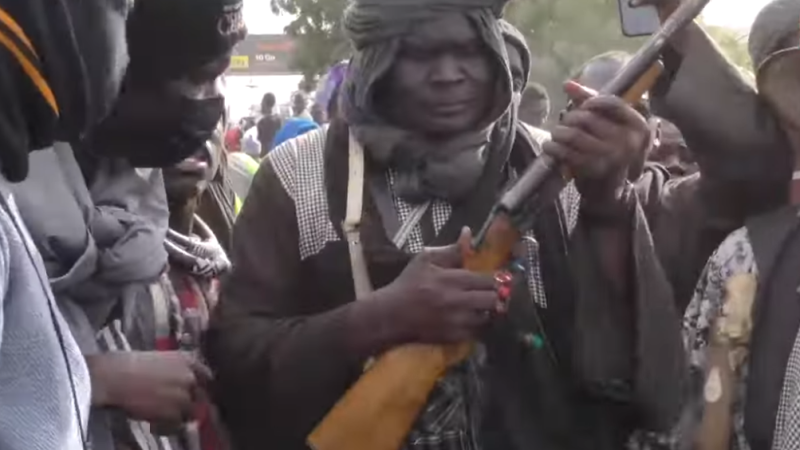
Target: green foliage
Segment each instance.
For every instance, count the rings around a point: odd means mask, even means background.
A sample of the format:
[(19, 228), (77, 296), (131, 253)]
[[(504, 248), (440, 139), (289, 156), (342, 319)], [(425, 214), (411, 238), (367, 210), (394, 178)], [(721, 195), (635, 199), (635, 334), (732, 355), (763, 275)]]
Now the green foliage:
[[(566, 100), (562, 92), (562, 84), (570, 75), (592, 57), (612, 50), (634, 52), (642, 44), (642, 39), (625, 37), (621, 32), (617, 0), (514, 0), (506, 11), (506, 18), (525, 34), (531, 51), (533, 64), (531, 75), (531, 80), (544, 85), (550, 94), (553, 111), (557, 111), (565, 105)], [(551, 114), (551, 118), (557, 114)]]
[(725, 54), (729, 60), (745, 72), (751, 72), (752, 67), (752, 63), (747, 46), (747, 33), (729, 28), (715, 26), (703, 25), (703, 27), (715, 41)]
[(296, 17), (286, 28), (285, 32), (294, 38), (297, 50), (292, 61), (291, 66), (302, 73), (307, 81), (312, 82), (332, 64), (346, 58), (349, 53), (349, 46), (342, 32), (342, 14), (347, 4), (347, 0), (270, 0), (272, 9), (277, 14), (287, 14)]
[[(633, 52), (642, 44), (643, 40), (623, 36), (620, 27), (617, 0), (513, 0), (506, 11), (506, 18), (526, 35), (532, 54), (532, 63), (531, 79), (544, 85), (550, 94), (554, 111), (560, 109), (565, 102), (561, 86), (568, 76), (590, 58), (599, 54), (614, 50)], [(270, 0), (275, 13), (292, 14), (295, 18), (286, 29), (287, 33), (295, 38), (297, 51), (292, 65), (311, 80), (322, 74), (330, 65), (347, 57), (350, 48), (342, 32), (342, 15), (348, 0)], [(706, 27), (732, 61), (741, 67), (749, 69), (750, 65), (744, 38), (738, 32), (718, 27)]]

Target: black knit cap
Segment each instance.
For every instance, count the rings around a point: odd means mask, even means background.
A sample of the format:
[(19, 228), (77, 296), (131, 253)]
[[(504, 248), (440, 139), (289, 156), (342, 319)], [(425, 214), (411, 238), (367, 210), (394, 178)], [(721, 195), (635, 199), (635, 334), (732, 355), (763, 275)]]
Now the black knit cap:
[(127, 22), (127, 35), (130, 60), (129, 74), (134, 77), (147, 79), (151, 81), (159, 81), (179, 78), (214, 61), (227, 56), (234, 46), (246, 36), (246, 29), (243, 19), (243, 0), (136, 0)]

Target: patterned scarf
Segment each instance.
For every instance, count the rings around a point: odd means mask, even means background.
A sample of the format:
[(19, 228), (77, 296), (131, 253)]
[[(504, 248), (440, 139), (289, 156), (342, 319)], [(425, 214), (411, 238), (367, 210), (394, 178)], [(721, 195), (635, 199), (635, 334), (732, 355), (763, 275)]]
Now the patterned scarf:
[[(169, 229), (165, 244), (171, 266), (159, 279), (142, 290), (142, 297), (132, 304), (126, 305), (123, 318), (115, 320), (98, 334), (98, 342), (102, 351), (134, 351), (155, 349), (161, 351), (183, 350), (189, 352), (198, 352), (200, 337), (217, 302), (219, 277), (230, 269), (230, 263), (225, 253), (208, 226), (199, 218), (195, 216), (195, 233), (190, 237)], [(179, 433), (164, 437), (155, 432), (149, 423), (117, 417), (115, 436), (116, 441), (136, 450), (221, 450), (229, 448), (213, 405), (205, 403), (198, 405), (195, 421), (185, 424)]]

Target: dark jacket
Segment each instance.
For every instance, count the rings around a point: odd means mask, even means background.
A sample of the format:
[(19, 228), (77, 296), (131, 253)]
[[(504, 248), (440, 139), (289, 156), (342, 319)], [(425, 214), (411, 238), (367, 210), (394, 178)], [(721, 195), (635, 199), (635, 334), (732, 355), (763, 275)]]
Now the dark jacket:
[[(488, 355), (485, 373), (486, 396), (482, 445), (486, 449), (620, 449), (634, 428), (668, 429), (680, 410), (684, 363), (679, 326), (684, 292), (689, 292), (709, 254), (729, 232), (742, 225), (744, 215), (780, 202), (783, 188), (749, 189), (774, 173), (776, 156), (785, 149), (780, 138), (740, 128), (736, 131), (748, 146), (719, 137), (720, 147), (706, 126), (688, 124), (687, 143), (700, 154), (701, 174), (681, 180), (669, 180), (666, 170), (651, 165), (635, 184), (638, 199), (631, 223), (631, 298), (616, 298), (598, 277), (599, 265), (586, 236), (593, 226), (581, 218), (569, 234), (570, 206), (554, 204), (535, 225), (548, 308), (541, 308), (515, 298), (528, 293), (517, 288), (507, 323), (497, 323), (484, 339)], [(233, 272), (225, 287), (207, 338), (206, 353), (217, 374), (217, 396), (236, 445), (243, 450), (260, 449), (266, 446), (288, 450), (301, 449), (306, 435), (358, 377), (363, 362), (349, 357), (344, 344), (345, 305), (354, 299), (347, 249), (339, 225), (343, 219), (347, 168), (346, 131), (339, 130), (339, 142), (326, 143), (325, 171), (314, 176), (291, 174), (308, 166), (311, 152), (299, 152), (293, 167), (275, 166), (269, 157), (255, 178), (234, 232)], [(391, 246), (367, 193), (361, 234), (373, 284), (379, 288), (394, 280), (411, 257)], [(743, 95), (739, 103), (755, 109), (755, 94), (719, 59), (720, 66), (705, 69), (726, 74), (714, 80)], [(463, 214), (456, 208), (454, 230), (481, 223), (491, 202)], [(551, 353), (534, 351), (518, 340), (519, 333), (542, 333), (552, 345)], [(317, 198), (292, 198), (297, 188), (321, 177), (325, 178), (325, 191)], [(672, 79), (675, 86), (692, 73), (691, 58), (684, 59)], [(319, 206), (328, 219), (320, 221), (304, 212)], [(453, 242), (458, 234), (442, 231), (437, 239), (444, 243)], [(319, 132), (313, 132), (296, 142), (320, 139)], [(741, 190), (754, 198), (742, 204)], [(518, 147), (526, 142), (521, 132)], [(738, 165), (759, 163), (744, 169)]]

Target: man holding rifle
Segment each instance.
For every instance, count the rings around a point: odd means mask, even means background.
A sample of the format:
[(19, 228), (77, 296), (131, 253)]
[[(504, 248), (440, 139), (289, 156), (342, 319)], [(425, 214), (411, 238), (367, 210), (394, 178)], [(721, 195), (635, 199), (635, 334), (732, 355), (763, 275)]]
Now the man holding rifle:
[[(676, 200), (663, 193), (664, 178), (647, 177), (634, 187), (627, 181), (629, 168), (651, 144), (647, 122), (632, 108), (616, 97), (599, 97), (573, 83), (566, 90), (580, 106), (567, 113), (544, 144), (513, 116), (511, 74), (498, 20), (506, 3), (502, 0), (354, 0), (345, 15), (346, 30), (356, 50), (342, 89), (342, 119), (275, 149), (262, 164), (236, 226), (233, 255), (234, 268), (207, 336), (206, 351), (216, 374), (218, 399), (237, 449), (306, 449), (306, 437), (361, 374), (368, 359), (408, 343), (449, 344), (480, 339), (476, 353), (442, 378), (409, 434), (404, 447), (436, 449), (620, 449), (633, 428), (668, 429), (680, 409), (684, 364), (677, 311), (670, 284), (656, 256), (643, 209), (657, 211), (668, 200), (699, 203), (697, 196)], [(462, 269), (460, 249), (453, 244), (481, 226), (501, 190), (542, 151), (554, 156), (575, 176), (575, 182), (539, 214), (519, 252), (509, 300), (505, 283)], [(342, 224), (351, 220), (356, 210), (359, 240), (345, 234)], [(357, 276), (360, 255), (367, 281)], [(659, 193), (640, 200), (638, 193)]]

